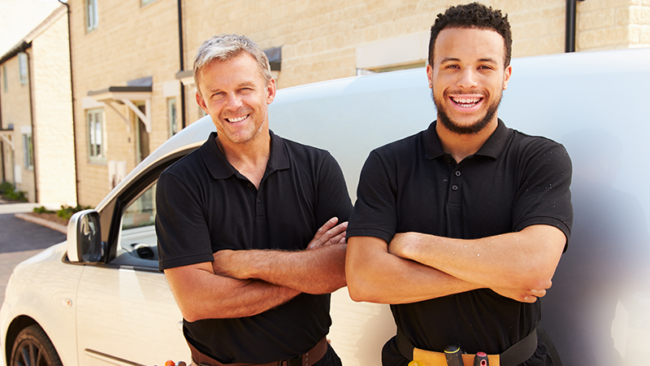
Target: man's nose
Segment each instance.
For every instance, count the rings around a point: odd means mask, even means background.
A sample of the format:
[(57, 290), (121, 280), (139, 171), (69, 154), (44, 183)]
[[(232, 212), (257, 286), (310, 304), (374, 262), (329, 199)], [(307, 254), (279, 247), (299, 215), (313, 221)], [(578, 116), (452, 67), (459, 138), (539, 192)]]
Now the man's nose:
[(240, 97), (235, 93), (229, 93), (227, 97), (227, 108), (234, 110), (239, 109), (242, 105), (242, 103)]
[(467, 68), (461, 72), (459, 76), (458, 85), (459, 87), (467, 89), (474, 88), (477, 86), (477, 76), (475, 72), (475, 71), (470, 68)]

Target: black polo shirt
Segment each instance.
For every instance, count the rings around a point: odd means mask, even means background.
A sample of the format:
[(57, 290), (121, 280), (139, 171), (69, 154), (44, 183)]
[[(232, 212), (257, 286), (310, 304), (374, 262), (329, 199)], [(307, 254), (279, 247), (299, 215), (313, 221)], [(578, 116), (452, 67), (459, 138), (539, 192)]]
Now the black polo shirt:
[[(570, 200), (571, 162), (563, 146), (546, 138), (529, 136), (508, 128), (499, 120), (498, 127), (477, 153), (456, 164), (452, 156), (444, 152), (436, 131), (436, 122), (432, 123), (427, 130), (372, 151), (363, 168), (358, 189), (358, 197), (347, 233), (348, 237), (357, 236), (377, 237), (389, 242), (396, 233), (412, 231), (453, 238), (472, 239), (519, 231), (530, 225), (545, 224), (559, 228), (569, 238), (572, 219), (572, 208)], [(468, 354), (482, 351), (493, 354), (500, 353), (530, 333), (538, 324), (541, 314), (540, 301), (533, 304), (522, 303), (503, 297), (487, 288), (415, 303), (390, 306), (398, 327), (417, 348), (442, 351), (449, 345), (459, 343)]]
[[(218, 147), (215, 133), (211, 134), (205, 144), (164, 171), (158, 180), (156, 229), (158, 237), (160, 270), (198, 263), (212, 261), (214, 252), (224, 249), (238, 250), (255, 249), (304, 250), (320, 226), (335, 215), (342, 222), (348, 220), (352, 207), (340, 167), (328, 152), (280, 138), (271, 132), (271, 151), (266, 171), (258, 189), (229, 163)], [(223, 363), (264, 363), (291, 358), (307, 351), (328, 333), (331, 320), (329, 314), (330, 294), (312, 295), (303, 293), (283, 305), (251, 317), (228, 319), (209, 319), (192, 322), (184, 321), (184, 335), (195, 347)]]

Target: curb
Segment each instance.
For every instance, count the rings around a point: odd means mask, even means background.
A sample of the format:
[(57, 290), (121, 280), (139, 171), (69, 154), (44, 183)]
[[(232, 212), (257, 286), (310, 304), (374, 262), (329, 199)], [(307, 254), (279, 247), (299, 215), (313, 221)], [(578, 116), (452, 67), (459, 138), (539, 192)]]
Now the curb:
[(17, 218), (30, 222), (41, 225), (60, 232), (67, 235), (67, 227), (63, 225), (59, 224), (46, 220), (26, 214), (20, 213), (13, 215)]

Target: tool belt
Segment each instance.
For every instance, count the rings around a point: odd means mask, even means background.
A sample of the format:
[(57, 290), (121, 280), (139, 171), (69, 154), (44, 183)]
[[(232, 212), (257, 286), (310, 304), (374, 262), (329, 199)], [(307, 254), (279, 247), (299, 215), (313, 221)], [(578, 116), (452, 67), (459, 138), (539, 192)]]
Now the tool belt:
[[(501, 354), (488, 355), (489, 366), (515, 366), (522, 363), (532, 356), (537, 348), (537, 332), (535, 328), (531, 333), (521, 340), (510, 347)], [(397, 347), (401, 354), (408, 359), (413, 360), (408, 366), (447, 366), (445, 353), (441, 352), (429, 351), (415, 348), (405, 336), (398, 330), (396, 338)], [(462, 354), (463, 362), (464, 366), (473, 366), (475, 354)]]
[(201, 352), (188, 342), (188, 343), (194, 363), (200, 366), (307, 366), (312, 365), (320, 360), (325, 354), (328, 348), (328, 343), (325, 337), (323, 338), (311, 349), (306, 353), (287, 360), (284, 360), (261, 364), (237, 363), (224, 364), (208, 356)]

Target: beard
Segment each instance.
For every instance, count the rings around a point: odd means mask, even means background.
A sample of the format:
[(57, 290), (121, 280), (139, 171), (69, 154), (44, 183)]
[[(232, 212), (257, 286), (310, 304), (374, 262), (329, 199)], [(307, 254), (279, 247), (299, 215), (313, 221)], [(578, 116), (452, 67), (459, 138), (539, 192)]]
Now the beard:
[(477, 120), (473, 123), (467, 126), (461, 125), (450, 119), (442, 103), (438, 100), (436, 98), (432, 90), (432, 98), (438, 114), (438, 121), (446, 128), (452, 132), (461, 135), (476, 134), (485, 128), (495, 115), (502, 99), (502, 93), (498, 97), (488, 108), (485, 115)]

